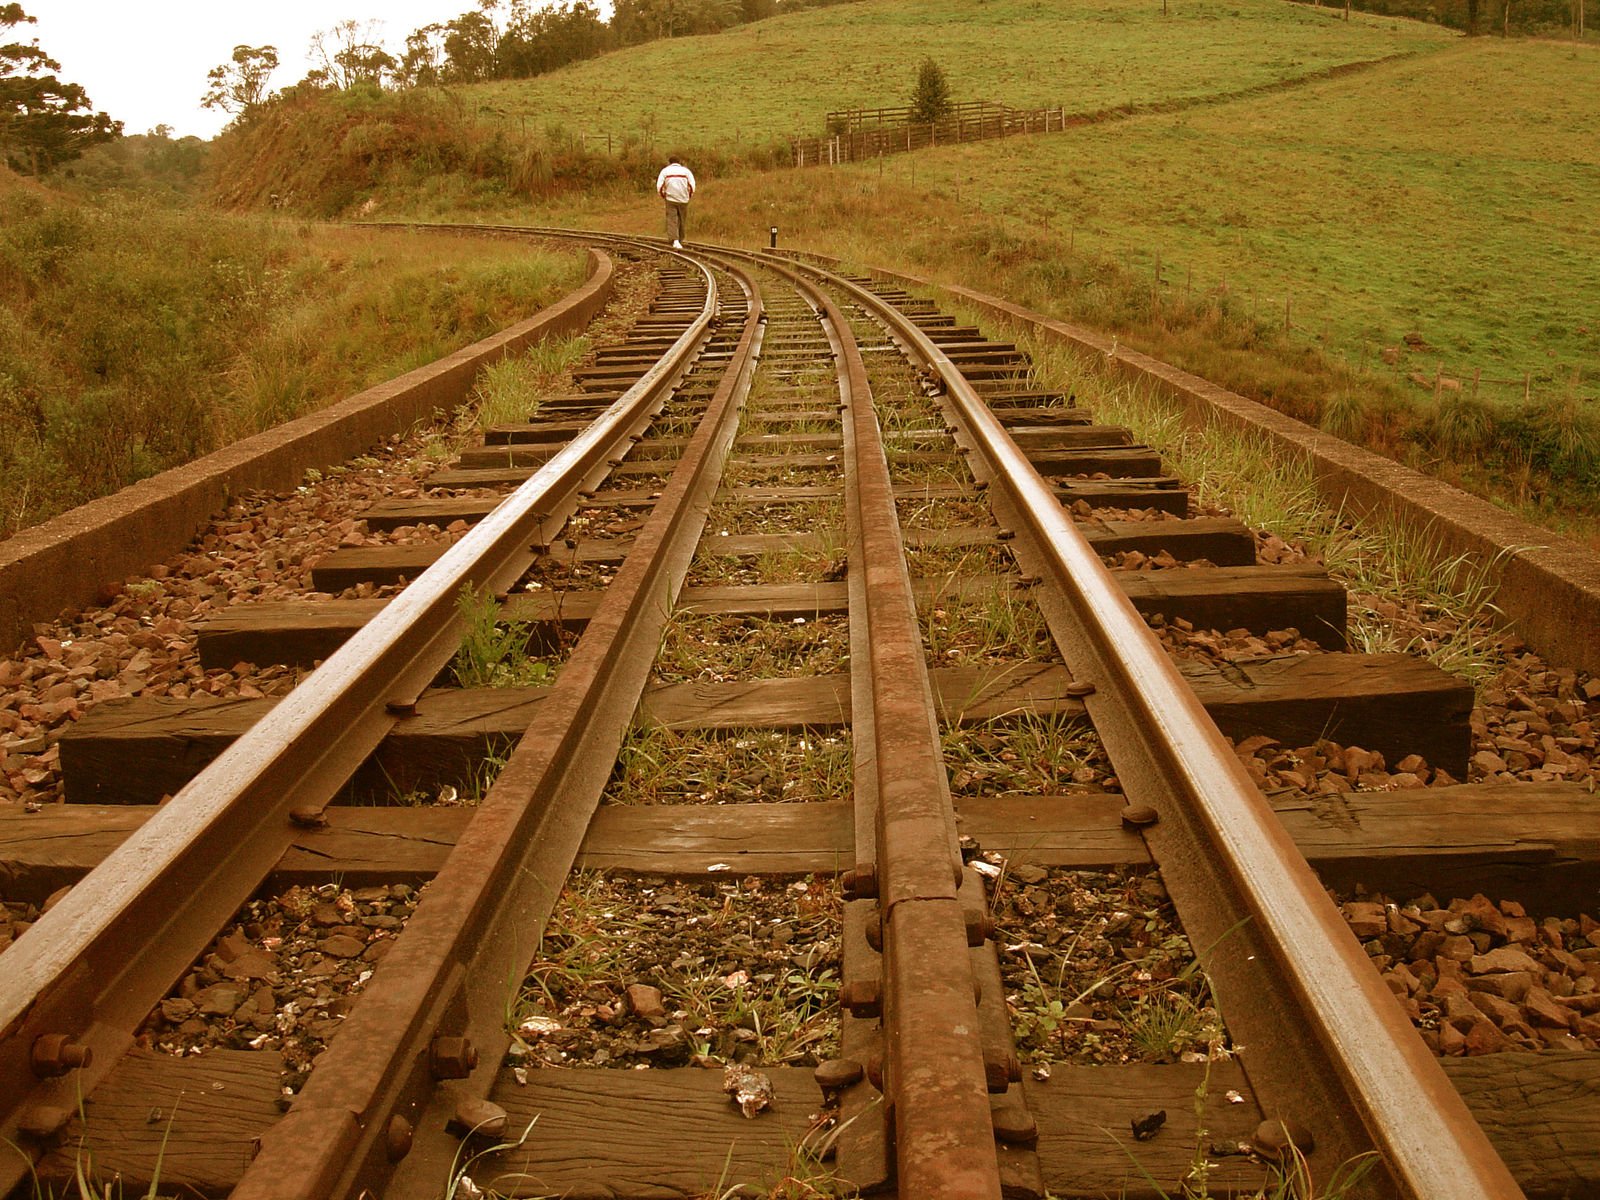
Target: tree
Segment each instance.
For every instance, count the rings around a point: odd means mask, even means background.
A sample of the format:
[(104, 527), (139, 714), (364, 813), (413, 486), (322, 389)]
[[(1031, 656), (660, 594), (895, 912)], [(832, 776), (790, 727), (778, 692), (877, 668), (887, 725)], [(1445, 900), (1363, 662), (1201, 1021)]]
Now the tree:
[(925, 59), (919, 68), (915, 90), (911, 99), (912, 119), (915, 123), (933, 124), (947, 116), (951, 107), (951, 97), (950, 86), (944, 71), (930, 56)]
[(716, 32), (740, 22), (742, 15), (740, 0), (614, 0), (612, 29), (622, 43), (629, 44), (692, 34)]
[(236, 116), (246, 116), (266, 99), (268, 79), (279, 64), (278, 52), (273, 45), (256, 46), (238, 45), (234, 48), (230, 61), (213, 68), (208, 74), (208, 89), (201, 102), (204, 107), (217, 108)]
[[(121, 136), (122, 124), (95, 110), (81, 85), (61, 82), (54, 73), (62, 68), (39, 47), (36, 40), (0, 45), (0, 158), (17, 170), (35, 174), (80, 157), (89, 146)], [(0, 4), (0, 31), (35, 22), (18, 3)]]
[(586, 0), (574, 1), (531, 10), (515, 5), (496, 52), (496, 76), (503, 78), (525, 78), (555, 69), (566, 64), (595, 56), (608, 46), (609, 31), (598, 9)]
[(402, 87), (434, 86), (440, 82), (444, 54), (442, 40), (445, 30), (444, 26), (436, 23), (415, 30), (406, 38), (406, 48), (396, 72), (397, 80)]
[(362, 83), (374, 84), (381, 87), (386, 77), (393, 74), (399, 65), (377, 40), (381, 22), (375, 21), (360, 22), (348, 19), (336, 23), (331, 29), (315, 33), (310, 44), (310, 56), (317, 65), (301, 83), (330, 86), (343, 91)]
[(446, 24), (443, 41), (445, 78), (453, 82), (471, 82), (494, 78), (499, 32), (486, 12), (466, 12)]

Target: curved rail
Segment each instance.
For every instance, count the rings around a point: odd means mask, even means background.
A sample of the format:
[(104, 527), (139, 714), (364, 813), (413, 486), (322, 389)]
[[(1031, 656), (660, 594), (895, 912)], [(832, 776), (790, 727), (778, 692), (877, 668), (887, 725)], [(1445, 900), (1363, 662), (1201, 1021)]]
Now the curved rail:
[[(821, 319), (839, 367), (846, 465), (852, 660), (853, 713), (858, 741), (855, 866), (844, 885), (882, 936), (882, 959), (840, 1003), (854, 1014), (883, 1018), (881, 1078), (901, 1194), (940, 1199), (1000, 1196), (1004, 1182), (989, 1096), (1017, 1077), (991, 1054), (984, 1007), (997, 1001), (967, 948), (984, 939), (968, 908), (945, 769), (891, 484), (862, 357), (833, 289), (880, 321), (933, 379), (1022, 566), (1050, 581), (1039, 601), (1165, 880), (1201, 953), (1263, 1109), (1315, 1131), (1320, 1161), (1377, 1152), (1381, 1163), (1362, 1193), (1456, 1200), (1523, 1195), (1447, 1077), (1405, 1021), (1299, 852), (1149, 630), (1028, 459), (944, 351), (894, 307), (856, 283), (784, 257), (698, 246), (685, 253), (757, 263), (792, 280)], [(445, 1127), (479, 1120), (507, 1039), (500, 1007), (506, 977), (523, 969), (573, 861), (650, 667), (651, 653), (688, 565), (761, 345), (764, 316), (754, 278), (739, 276), (750, 303), (734, 359), (671, 480), (528, 733), (287, 1116), (261, 1138), (261, 1153), (232, 1194), (241, 1200), (432, 1194), (459, 1149)], [(71, 893), (5, 960), (22, 968), (0, 981), (0, 1079), (12, 1085), (6, 1135), (22, 1108), (92, 1086), (142, 1016), (282, 853), (291, 819), (314, 822), (340, 782), (391, 727), (449, 653), (456, 593), (463, 584), (504, 589), (525, 567), (529, 542), (547, 542), (686, 367), (655, 368), (580, 436), (435, 565), (276, 710)], [(67, 1081), (35, 1083), (37, 1045), (50, 1036), (67, 1038), (86, 1061)], [(708, 301), (673, 351), (689, 355), (709, 337), (719, 294), (703, 265)], [(158, 927), (156, 955), (128, 967), (124, 940)], [(450, 228), (638, 243), (622, 236), (482, 226)]]
[(424, 1194), (448, 1173), (459, 1143), (445, 1128), (477, 1125), (509, 1040), (504, 1018), (504, 981), (525, 969), (577, 853), (646, 682), (661, 634), (699, 536), (760, 348), (764, 317), (754, 284), (740, 280), (751, 302), (731, 364), (659, 501), (540, 708), (539, 718), (512, 753), (391, 953), (376, 968), (372, 982), (285, 1118), (261, 1138), (261, 1151), (231, 1195), (238, 1200), (313, 1200), (356, 1193)]
[[(40, 920), (29, 938), (6, 951), (6, 974), (0, 981), (0, 1083), (5, 1095), (0, 1135), (13, 1140), (26, 1113), (49, 1105), (70, 1112), (125, 1052), (139, 1022), (289, 847), (295, 824), (316, 823), (339, 787), (413, 705), (416, 697), (450, 657), (458, 640), (456, 602), (463, 587), (501, 591), (518, 577), (575, 507), (579, 491), (593, 486), (649, 421), (709, 333), (718, 295), (710, 273), (700, 268), (707, 290), (702, 310), (652, 369), (330, 658), (250, 732), (210, 765)], [(36, 1047), (65, 1041), (77, 1070), (39, 1069)], [(20, 1154), (0, 1161), (0, 1190), (27, 1175)]]
[(815, 266), (761, 253), (692, 246), (807, 275), (847, 294), (871, 313), (939, 380), (947, 406), (1001, 519), (1017, 527), (1017, 558), (1055, 585), (1040, 600), (1053, 636), (1075, 676), (1095, 686), (1085, 702), (1132, 804), (1148, 808), (1157, 821), (1143, 831), (1205, 960), (1237, 1042), (1248, 1047), (1247, 1065), (1266, 1109), (1314, 1131), (1328, 1157), (1346, 1161), (1376, 1149), (1383, 1167), (1368, 1180), (1368, 1191), (1441, 1200), (1517, 1197), (1523, 1194), (1438, 1064), (1397, 1009), (1307, 864), (1166, 655), (1037, 471), (952, 362), (919, 328), (868, 289)]
[[(1249, 1048), (1248, 1065), (1264, 1100), (1310, 1129), (1325, 1131), (1318, 1141), (1345, 1160), (1375, 1146), (1396, 1192), (1441, 1200), (1521, 1197), (1520, 1189), (1443, 1071), (1401, 1014), (1315, 876), (1169, 659), (1040, 475), (946, 355), (916, 327), (866, 289), (833, 276), (835, 282), (876, 313), (934, 370), (990, 478), (991, 496), (1009, 506), (1019, 527), (1019, 552), (1033, 554), (1071, 613), (1054, 613), (1051, 630), (1073, 674), (1097, 685), (1086, 703), (1130, 799), (1152, 806), (1160, 821), (1146, 831), (1169, 888), (1191, 926), (1210, 911), (1207, 964), (1237, 1040)], [(1360, 1124), (1328, 1127), (1347, 1112)]]

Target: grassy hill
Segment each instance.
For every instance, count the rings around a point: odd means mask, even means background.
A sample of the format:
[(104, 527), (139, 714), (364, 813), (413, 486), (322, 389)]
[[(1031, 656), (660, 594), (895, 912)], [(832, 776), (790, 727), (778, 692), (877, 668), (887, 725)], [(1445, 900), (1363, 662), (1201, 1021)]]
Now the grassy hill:
[[(1600, 391), (1600, 184), (1594, 147), (1600, 144), (1600, 48), (1572, 48), (1553, 43), (1473, 40), (1438, 53), (1268, 97), (1073, 131), (1065, 136), (947, 150), (918, 162), (919, 186), (960, 197), (986, 224), (1050, 230), (1151, 279), (1159, 257), (1168, 295), (1225, 288), (1268, 320), (1281, 318), (1288, 299), (1291, 321), (1341, 355), (1374, 363), (1382, 346), (1399, 348), (1403, 370), (1516, 382), (1484, 386), (1484, 395), (1521, 401), (1525, 376), (1540, 394), (1565, 386), (1584, 367), (1587, 395)], [(1413, 350), (1401, 339), (1420, 334), (1424, 348)]]
[(709, 36), (664, 40), (574, 65), (532, 80), (483, 85), (462, 93), (479, 114), (538, 134), (551, 125), (593, 136), (634, 137), (660, 145), (724, 146), (821, 133), (829, 109), (902, 105), (912, 91), (919, 62), (932, 55), (947, 72), (956, 99), (986, 99), (1021, 107), (1059, 106), (1084, 113), (1126, 104), (1188, 100), (1299, 77), (1347, 63), (1440, 48), (1458, 35), (1424, 24), (1358, 15), (1346, 24), (1329, 11), (1271, 0), (1180, 0), (1165, 15), (1149, 0), (1091, 0), (1071, 4), (1038, 0), (877, 0), (778, 17)]
[[(307, 211), (542, 222), (656, 232), (661, 216), (649, 184), (666, 149), (681, 149), (702, 178), (690, 235), (758, 245), (774, 223), (787, 243), (984, 287), (1093, 326), (1374, 448), (1457, 479), (1554, 522), (1600, 513), (1600, 231), (1600, 181), (1593, 150), (1600, 124), (1600, 45), (1463, 37), (1431, 25), (1270, 0), (1171, 1), (1094, 0), (1080, 6), (1034, 0), (864, 0), (701, 36), (641, 45), (532, 80), (388, 97), (351, 95), (284, 113), (218, 151), (237, 200), (278, 192)], [(1061, 133), (951, 146), (839, 168), (790, 169), (775, 137), (819, 131), (828, 109), (903, 103), (924, 56), (943, 65), (959, 98), (1062, 107), (1087, 119)]]
[[(1531, 40), (1451, 39), (1422, 54), (1237, 100), (1195, 103), (1038, 137), (950, 146), (865, 164), (705, 178), (692, 215), (695, 236), (759, 244), (769, 224), (780, 225), (785, 242), (988, 288), (1056, 314), (1122, 333), (1124, 339), (1327, 428), (1519, 506), (1531, 516), (1584, 533), (1600, 503), (1600, 252), (1600, 179), (1592, 150), (1600, 133), (1600, 47)], [(660, 218), (648, 195), (625, 202), (592, 197), (542, 206), (539, 214), (559, 222), (654, 230)], [(1251, 28), (1241, 16), (1231, 36), (1248, 42)], [(1235, 75), (1212, 81), (1219, 91), (1243, 80)]]

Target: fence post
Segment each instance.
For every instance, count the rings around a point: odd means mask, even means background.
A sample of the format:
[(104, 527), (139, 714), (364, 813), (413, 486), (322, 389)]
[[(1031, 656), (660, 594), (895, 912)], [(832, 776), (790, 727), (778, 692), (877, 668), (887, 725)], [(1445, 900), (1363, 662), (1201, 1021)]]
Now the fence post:
[(1531, 372), (1525, 374), (1525, 387), (1524, 398), (1525, 404), (1531, 401)]
[(1475, 398), (1478, 394), (1481, 379), (1482, 369), (1480, 367), (1475, 369), (1473, 383), (1473, 394)]
[(1292, 294), (1288, 294), (1285, 301), (1284, 329), (1286, 333), (1290, 332), (1292, 327), (1291, 313), (1292, 309)]

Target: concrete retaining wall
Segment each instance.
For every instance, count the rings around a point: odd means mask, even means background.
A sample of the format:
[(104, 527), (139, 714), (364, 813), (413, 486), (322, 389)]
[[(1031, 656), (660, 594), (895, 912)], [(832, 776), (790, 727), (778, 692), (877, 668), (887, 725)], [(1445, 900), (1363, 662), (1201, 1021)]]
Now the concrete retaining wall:
[(610, 296), (615, 266), (608, 255), (590, 250), (586, 284), (530, 318), (426, 366), (352, 396), (328, 408), (251, 437), (51, 519), (0, 544), (0, 654), (30, 638), (34, 624), (95, 602), (104, 588), (179, 553), (237, 494), (255, 490), (286, 491), (298, 485), (307, 470), (344, 463), (441, 410), (448, 412), (467, 399), (479, 370), (548, 336), (581, 331)]

